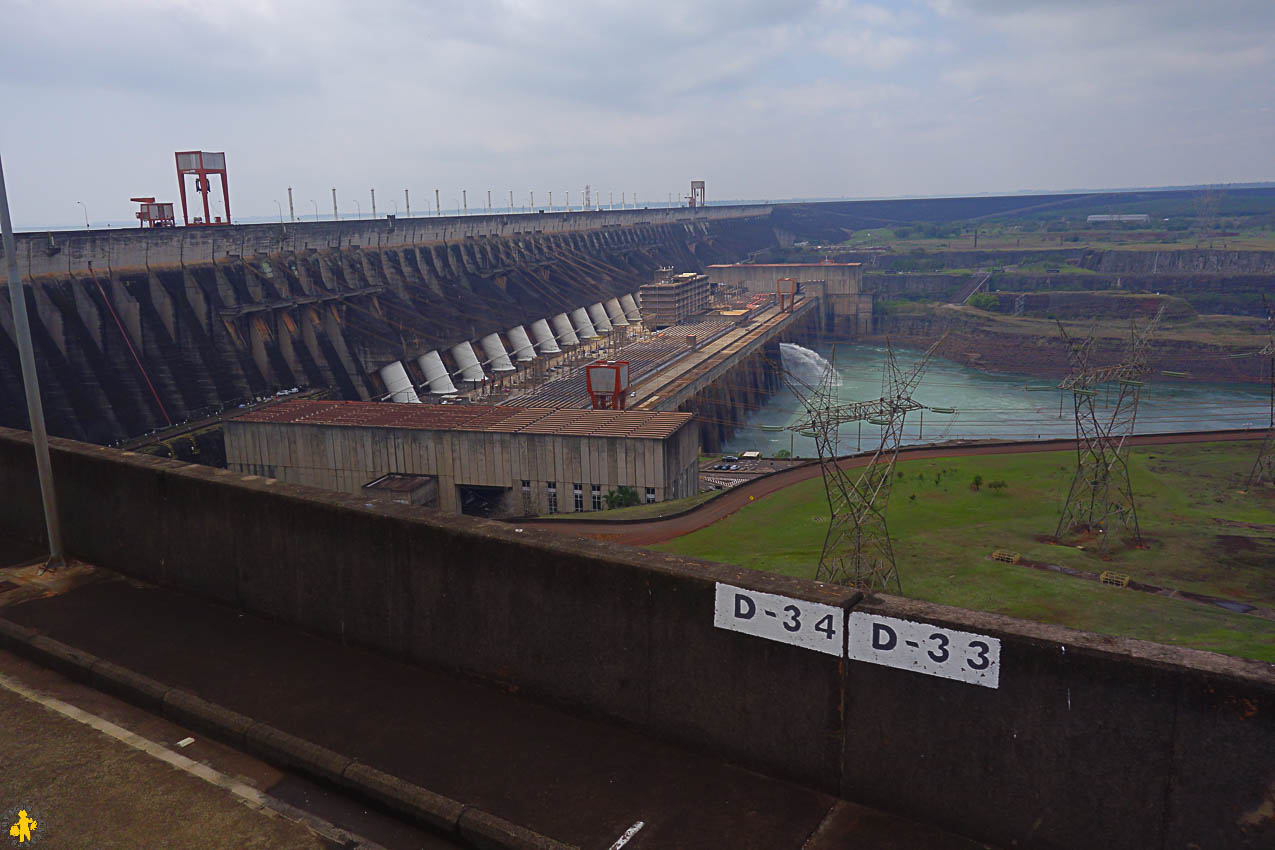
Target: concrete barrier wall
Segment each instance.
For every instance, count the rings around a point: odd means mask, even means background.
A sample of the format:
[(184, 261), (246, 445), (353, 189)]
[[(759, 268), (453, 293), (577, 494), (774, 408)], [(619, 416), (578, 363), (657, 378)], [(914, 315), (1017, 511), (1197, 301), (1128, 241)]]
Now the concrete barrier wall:
[(162, 228), (40, 232), (17, 234), (16, 249), (22, 274), (29, 278), (87, 272), (91, 268), (99, 273), (134, 268), (163, 268), (314, 249), (383, 248), (488, 237), (513, 237), (518, 235), (573, 233), (612, 227), (630, 227), (641, 224), (698, 223), (770, 216), (770, 206), (742, 205), (693, 209), (679, 208), (521, 214), (369, 219), (342, 221)]
[[(69, 552), (147, 581), (193, 591), (343, 641), (379, 649), (415, 661), (514, 685), (527, 694), (641, 727), (659, 736), (834, 793), (839, 788), (840, 660), (791, 646), (748, 639), (713, 627), (714, 582), (726, 581), (839, 606), (853, 597), (844, 589), (580, 540), (494, 522), (399, 506), (368, 507), (361, 498), (66, 441), (54, 440), (54, 467)], [(0, 532), (34, 539), (43, 527), (28, 435), (0, 428)]]
[[(1275, 839), (1275, 670), (1272, 665), (1036, 624), (892, 597), (872, 597), (853, 610), (997, 638), (1001, 643), (999, 687), (993, 689), (825, 654), (713, 627), (715, 582), (849, 608), (854, 597), (842, 589), (689, 559), (674, 558), (396, 505), (366, 506), (361, 499), (55, 439), (54, 466), (70, 550), (81, 557), (149, 581), (198, 592), (331, 637), (505, 683), (583, 712), (602, 715), (728, 759), (1009, 848), (1270, 848)], [(0, 430), (0, 532), (33, 538), (43, 531), (29, 438)]]

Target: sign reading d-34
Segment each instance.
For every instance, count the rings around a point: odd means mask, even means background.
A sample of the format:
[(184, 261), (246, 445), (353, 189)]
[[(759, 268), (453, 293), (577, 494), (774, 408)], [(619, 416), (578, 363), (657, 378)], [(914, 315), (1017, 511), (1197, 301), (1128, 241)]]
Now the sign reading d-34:
[(716, 627), (740, 632), (837, 656), (843, 655), (843, 635), (844, 611), (838, 607), (736, 587), (720, 583), (716, 587), (714, 623)]

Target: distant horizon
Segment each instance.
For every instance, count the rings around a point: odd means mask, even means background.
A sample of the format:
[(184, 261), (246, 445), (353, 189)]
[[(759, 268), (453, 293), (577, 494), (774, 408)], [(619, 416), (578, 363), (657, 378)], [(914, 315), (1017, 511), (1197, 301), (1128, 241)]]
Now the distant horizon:
[[(766, 205), (884, 201), (926, 200), (1031, 196), (1124, 194), (1122, 193), (1258, 189), (1275, 188), (1275, 180), (1241, 182), (1101, 188), (1082, 188), (1039, 190), (1025, 189), (1003, 192), (988, 191), (962, 194), (914, 194), (850, 197), (739, 198), (708, 201), (708, 206), (725, 206), (759, 204)], [(31, 225), (14, 223), (15, 232), (28, 233), (35, 232), (110, 229), (140, 229), (136, 220), (119, 219), (99, 222), (90, 220), (92, 227), (87, 228), (77, 223)], [(275, 215), (235, 215), (232, 225), (280, 223), (277, 210)], [(331, 215), (321, 212), (317, 220), (309, 213), (297, 216), (295, 222), (288, 221), (285, 214), (283, 223), (333, 222)], [(444, 207), (440, 217), (431, 211), (414, 214), (412, 218), (456, 217), (457, 210)], [(516, 207), (512, 210), (507, 206), (492, 208), (492, 215), (529, 214), (529, 209)], [(371, 215), (343, 215), (339, 221), (372, 221)], [(649, 204), (643, 201), (637, 209), (661, 209), (670, 207), (666, 200), (661, 203)], [(470, 209), (468, 216), (488, 215), (485, 207)], [(549, 211), (547, 205), (537, 204), (536, 213)], [(395, 213), (384, 213), (378, 210), (377, 221)], [(555, 204), (554, 212), (565, 212), (560, 205)], [(175, 200), (174, 204), (180, 217), (180, 202)], [(580, 212), (579, 205), (574, 204), (571, 212)], [(608, 211), (607, 204), (602, 204), (602, 211)], [(157, 200), (164, 202), (169, 200), (156, 196)], [(633, 209), (631, 203), (624, 209)], [(399, 213), (398, 219), (407, 219)]]

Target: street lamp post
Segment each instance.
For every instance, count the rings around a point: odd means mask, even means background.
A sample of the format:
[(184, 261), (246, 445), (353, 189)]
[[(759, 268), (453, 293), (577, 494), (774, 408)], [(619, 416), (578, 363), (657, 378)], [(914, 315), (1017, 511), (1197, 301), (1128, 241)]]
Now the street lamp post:
[(65, 559), (48, 446), (47, 436), (25, 297), (20, 279), (17, 254), (5, 187), (2, 163), (0, 165), (0, 242), (3, 246), (6, 259), (10, 302), (30, 425), (38, 478), (40, 485), (50, 556), (46, 566), (53, 568), (63, 566)]
[(280, 225), (283, 223), (282, 216), (282, 210), (280, 201), (276, 199), (274, 201), (276, 204), (278, 212), (278, 217)]
[(89, 220), (87, 214), (87, 208), (85, 204), (81, 201), (76, 201), (77, 204), (81, 206), (84, 216), (86, 229), (90, 229)]
[(356, 205), (357, 214), (357, 218), (361, 219), (361, 204), (357, 199), (353, 199)]
[(314, 220), (317, 222), (319, 219), (319, 213), (317, 205), (317, 201), (311, 198), (311, 202), (314, 208)]

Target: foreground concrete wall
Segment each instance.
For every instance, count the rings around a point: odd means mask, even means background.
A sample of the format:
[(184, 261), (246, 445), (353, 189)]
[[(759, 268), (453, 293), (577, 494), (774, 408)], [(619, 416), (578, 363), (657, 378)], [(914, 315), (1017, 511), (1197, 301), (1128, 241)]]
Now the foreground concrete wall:
[[(485, 678), (764, 770), (1006, 847), (1047, 848), (1268, 848), (1275, 845), (1275, 674), (1271, 665), (1085, 633), (890, 597), (871, 598), (854, 609), (1000, 639), (1000, 687), (988, 688), (823, 654), (713, 627), (715, 582), (848, 608), (854, 599), (844, 589), (648, 552), (628, 550), (396, 505), (366, 508), (364, 499), (56, 440), (53, 460), (71, 552), (136, 577), (197, 592), (331, 637)], [(28, 437), (0, 430), (0, 532), (35, 539), (43, 529)]]

